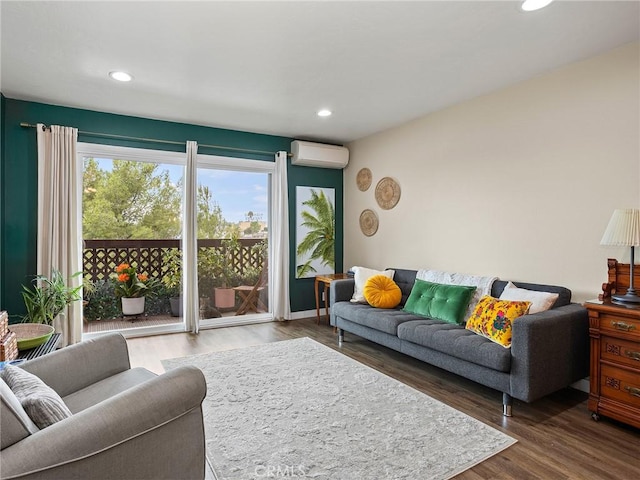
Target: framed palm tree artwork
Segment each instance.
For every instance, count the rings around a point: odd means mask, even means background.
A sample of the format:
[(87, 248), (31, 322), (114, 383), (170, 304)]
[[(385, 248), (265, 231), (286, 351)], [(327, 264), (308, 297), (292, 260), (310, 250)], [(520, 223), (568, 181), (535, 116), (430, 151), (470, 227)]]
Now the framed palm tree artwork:
[(296, 186), (296, 278), (307, 278), (322, 274), (335, 274), (335, 189), (318, 187)]

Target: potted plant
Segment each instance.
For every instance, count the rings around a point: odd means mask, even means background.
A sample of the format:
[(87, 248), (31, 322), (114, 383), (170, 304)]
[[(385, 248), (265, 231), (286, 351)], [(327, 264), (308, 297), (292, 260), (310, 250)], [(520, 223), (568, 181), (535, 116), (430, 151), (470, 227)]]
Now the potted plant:
[(171, 315), (175, 317), (182, 316), (182, 255), (180, 249), (172, 249), (164, 253), (163, 258), (163, 263), (166, 267), (166, 272), (162, 279), (163, 284), (170, 303)]
[[(23, 290), (22, 294), (27, 313), (22, 318), (22, 323), (35, 323), (52, 325), (54, 320), (58, 315), (63, 314), (64, 309), (73, 302), (81, 300), (81, 293), (82, 285), (74, 287), (67, 286), (61, 273), (57, 269), (52, 269), (51, 278), (41, 275), (37, 275), (33, 281), (33, 287), (30, 288), (23, 285)], [(78, 272), (71, 277), (75, 277), (80, 276), (83, 272)]]
[(239, 285), (241, 277), (235, 270), (233, 263), (234, 256), (240, 248), (240, 243), (235, 235), (230, 238), (222, 240), (222, 247), (221, 251), (217, 252), (217, 259), (215, 271), (215, 280), (216, 284), (214, 291), (215, 306), (218, 308), (233, 308), (235, 305), (235, 292), (233, 287)]
[(123, 315), (138, 315), (144, 312), (145, 296), (153, 294), (156, 286), (156, 281), (149, 278), (147, 274), (137, 272), (137, 267), (126, 263), (122, 263), (116, 268), (116, 272), (113, 278), (115, 282), (115, 295), (121, 298)]

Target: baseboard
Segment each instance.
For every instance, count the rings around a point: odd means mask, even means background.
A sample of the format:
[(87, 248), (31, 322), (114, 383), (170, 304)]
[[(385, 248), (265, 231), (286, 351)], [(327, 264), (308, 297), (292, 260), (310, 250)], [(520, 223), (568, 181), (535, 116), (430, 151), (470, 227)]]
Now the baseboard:
[(291, 312), (291, 316), (288, 320), (298, 320), (302, 319), (315, 318), (316, 316), (316, 310), (308, 310), (304, 311), (301, 311)]
[(582, 379), (570, 385), (570, 387), (580, 391), (582, 391), (586, 393), (589, 393), (590, 389), (590, 384), (589, 377)]

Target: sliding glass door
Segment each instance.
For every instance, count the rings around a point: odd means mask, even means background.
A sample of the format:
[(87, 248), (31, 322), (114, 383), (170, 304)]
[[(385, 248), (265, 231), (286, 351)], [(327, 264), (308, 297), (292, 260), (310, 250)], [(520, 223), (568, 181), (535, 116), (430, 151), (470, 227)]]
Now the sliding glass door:
[[(84, 331), (86, 336), (116, 330), (133, 336), (184, 330), (183, 305), (187, 298), (197, 298), (199, 320), (203, 328), (272, 320), (268, 264), (270, 256), (271, 180), (274, 164), (269, 162), (199, 155), (197, 161), (197, 254), (198, 292), (184, 291), (183, 272), (184, 177), (186, 157), (184, 153), (84, 144), (79, 144), (79, 161), (83, 165), (83, 200), (81, 217), (84, 244), (83, 265), (87, 287), (84, 296)], [(129, 298), (142, 298), (145, 303), (136, 310), (128, 310)]]
[(201, 327), (212, 327), (271, 320), (268, 261), (269, 255), (270, 184), (272, 163), (256, 161), (199, 155), (197, 172), (198, 182), (197, 200), (198, 208), (198, 275)]
[(83, 270), (85, 277), (83, 324), (85, 336), (90, 336), (108, 331), (123, 331), (130, 335), (185, 330), (180, 302), (182, 279), (181, 256), (184, 155), (166, 152), (80, 144), (79, 160), (83, 167), (82, 227), (84, 248), (82, 254)]

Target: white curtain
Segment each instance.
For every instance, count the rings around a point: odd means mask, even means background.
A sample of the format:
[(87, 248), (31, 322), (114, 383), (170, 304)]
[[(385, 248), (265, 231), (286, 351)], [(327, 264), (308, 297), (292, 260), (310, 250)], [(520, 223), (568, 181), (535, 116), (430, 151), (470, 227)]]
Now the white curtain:
[(274, 301), (273, 306), (273, 314), (275, 319), (281, 321), (290, 319), (291, 315), (290, 307), (289, 280), (289, 214), (287, 168), (287, 152), (280, 151), (276, 153), (274, 179), (273, 183), (275, 208), (271, 227), (273, 231), (273, 260), (270, 264), (272, 279)]
[(187, 141), (186, 147), (187, 157), (185, 177), (184, 226), (183, 251), (183, 270), (185, 290), (183, 310), (188, 330), (194, 333), (199, 333), (199, 307), (197, 261), (197, 152), (198, 146), (196, 141)]
[[(37, 247), (37, 274), (50, 276), (53, 268), (60, 271), (68, 286), (79, 286), (82, 280), (81, 276), (71, 277), (82, 269), (81, 263), (82, 239), (79, 221), (81, 217), (80, 206), (80, 188), (81, 182), (76, 155), (78, 132), (76, 128), (52, 125), (48, 130), (43, 124), (37, 124), (38, 161), (38, 224)], [(62, 334), (62, 342), (64, 346), (79, 342), (82, 336), (82, 302), (73, 302), (54, 322), (55, 330)]]

